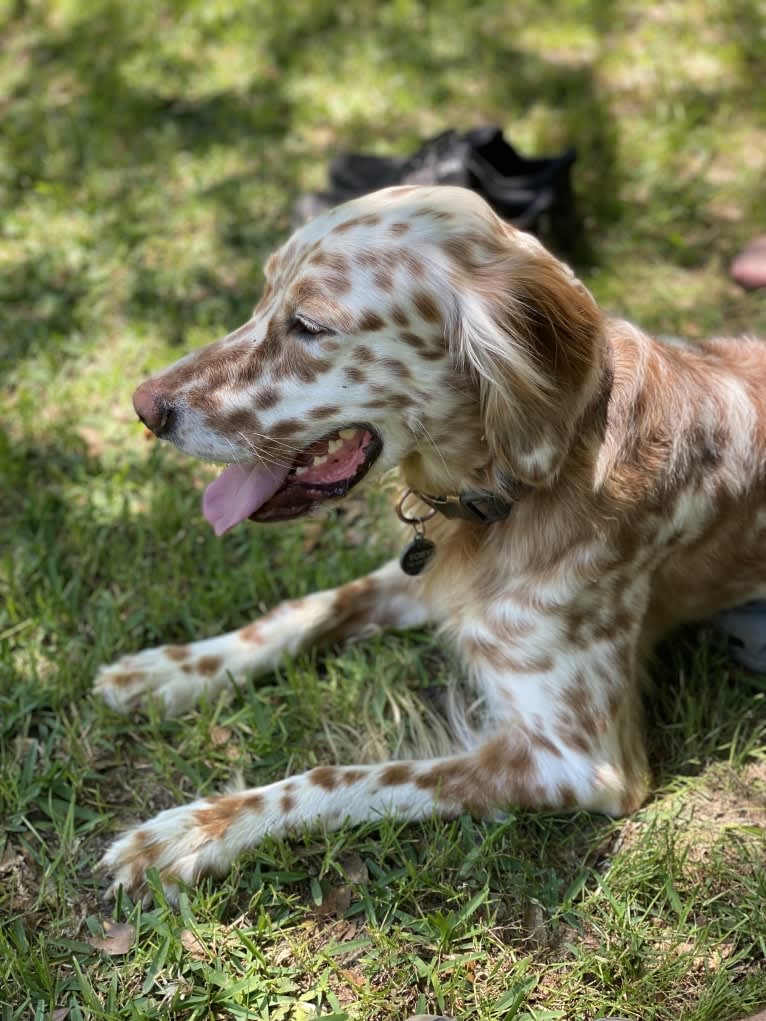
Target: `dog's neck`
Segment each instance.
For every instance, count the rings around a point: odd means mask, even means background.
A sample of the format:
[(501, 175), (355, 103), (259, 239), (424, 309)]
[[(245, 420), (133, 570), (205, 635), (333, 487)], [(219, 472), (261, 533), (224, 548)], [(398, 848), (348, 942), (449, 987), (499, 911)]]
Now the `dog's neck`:
[(441, 495), (446, 494), (456, 494), (468, 491), (493, 489), (489, 448), (482, 436), (480, 424), (460, 421), (446, 436), (434, 436), (401, 462), (400, 469), (403, 480), (407, 487), (418, 493)]
[[(518, 479), (511, 478), (495, 464), (483, 432), (479, 410), (476, 402), (455, 413), (448, 430), (429, 424), (427, 441), (401, 462), (400, 470), (404, 485), (432, 505), (446, 497), (451, 507), (445, 516), (477, 520), (469, 511), (462, 515), (459, 508), (461, 498), (477, 494), (511, 508), (536, 488)], [(554, 485), (571, 471), (590, 476), (595, 469), (595, 458), (603, 440), (608, 406), (613, 386), (613, 360), (611, 351), (604, 351), (598, 386), (576, 425), (572, 446), (555, 479), (549, 485)], [(499, 505), (497, 520), (508, 516)]]

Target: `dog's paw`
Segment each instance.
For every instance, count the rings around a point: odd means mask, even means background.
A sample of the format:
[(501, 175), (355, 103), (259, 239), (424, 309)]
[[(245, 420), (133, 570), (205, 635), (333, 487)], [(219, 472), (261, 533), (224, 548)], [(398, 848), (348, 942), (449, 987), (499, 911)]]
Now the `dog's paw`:
[(128, 831), (111, 844), (98, 865), (112, 879), (106, 895), (113, 897), (121, 886), (134, 900), (151, 901), (151, 894), (147, 879), (148, 869), (157, 869), (167, 901), (176, 904), (180, 887), (194, 885), (202, 876), (223, 874), (230, 868), (234, 855), (221, 837), (219, 813), (215, 801), (201, 799), (191, 804), (166, 810), (147, 822)]
[(114, 709), (120, 712), (127, 712), (154, 698), (159, 704), (166, 715), (174, 715), (187, 710), (198, 701), (203, 691), (212, 689), (221, 673), (225, 676), (219, 657), (194, 656), (190, 646), (165, 645), (123, 657), (114, 663), (99, 669), (94, 684), (94, 690)]

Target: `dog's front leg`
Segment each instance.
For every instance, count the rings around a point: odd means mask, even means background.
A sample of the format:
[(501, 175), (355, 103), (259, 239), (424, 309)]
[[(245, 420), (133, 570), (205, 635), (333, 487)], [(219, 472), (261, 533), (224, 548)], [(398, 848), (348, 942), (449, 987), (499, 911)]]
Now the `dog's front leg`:
[(404, 628), (420, 626), (427, 622), (428, 613), (419, 595), (417, 582), (403, 573), (397, 561), (391, 561), (372, 574), (342, 586), (284, 602), (256, 621), (238, 630), (213, 638), (182, 645), (165, 645), (124, 657), (113, 664), (101, 668), (95, 682), (95, 690), (116, 710), (127, 711), (149, 698), (156, 698), (167, 713), (174, 714), (188, 709), (203, 696), (211, 697), (240, 680), (270, 673), (285, 655), (294, 656), (319, 644), (352, 639), (387, 627)]
[[(120, 837), (108, 850), (101, 864), (113, 876), (112, 892), (121, 884), (134, 898), (147, 896), (146, 871), (156, 867), (169, 900), (176, 899), (179, 884), (192, 884), (203, 876), (224, 874), (238, 855), (257, 846), (266, 836), (287, 837), (315, 826), (329, 831), (346, 824), (378, 820), (385, 816), (411, 822), (433, 815), (451, 817), (468, 810), (478, 816), (490, 815), (497, 809), (521, 802), (535, 803), (538, 765), (530, 755), (529, 743), (522, 734), (507, 733), (490, 738), (472, 751), (437, 759), (402, 761), (356, 766), (322, 766), (267, 786), (206, 798), (165, 811)], [(556, 804), (555, 792), (548, 796), (541, 791), (542, 804)]]

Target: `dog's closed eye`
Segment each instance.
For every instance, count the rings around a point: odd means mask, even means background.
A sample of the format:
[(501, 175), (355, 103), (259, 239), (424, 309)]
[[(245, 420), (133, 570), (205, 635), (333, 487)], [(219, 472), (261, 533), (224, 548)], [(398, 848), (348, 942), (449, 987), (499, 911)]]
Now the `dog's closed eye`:
[(292, 319), (289, 326), (290, 332), (297, 336), (309, 338), (321, 336), (328, 336), (335, 333), (332, 329), (302, 314), (295, 314)]

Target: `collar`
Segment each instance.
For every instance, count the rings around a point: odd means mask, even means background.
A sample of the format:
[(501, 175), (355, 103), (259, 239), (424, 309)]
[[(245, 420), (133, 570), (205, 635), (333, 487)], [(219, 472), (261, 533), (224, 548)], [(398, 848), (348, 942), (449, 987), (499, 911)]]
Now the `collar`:
[(412, 495), (431, 507), (434, 513), (438, 512), (450, 519), (462, 519), (483, 524), (491, 524), (507, 518), (510, 514), (516, 501), (509, 501), (489, 491), (469, 491), (457, 494), (439, 495), (425, 494), (415, 490), (406, 490), (397, 509), (402, 520), (409, 522), (413, 520), (422, 521), (426, 519), (411, 519), (403, 514), (401, 510), (408, 495)]

